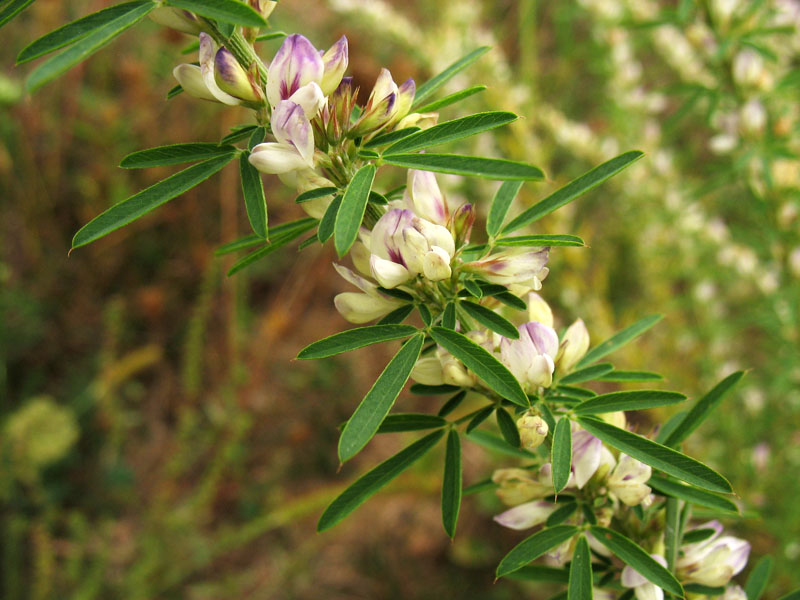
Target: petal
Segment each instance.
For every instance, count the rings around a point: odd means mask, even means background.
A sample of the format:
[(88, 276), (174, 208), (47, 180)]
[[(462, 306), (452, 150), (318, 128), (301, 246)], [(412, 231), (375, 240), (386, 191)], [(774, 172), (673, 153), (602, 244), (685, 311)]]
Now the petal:
[(264, 143), (256, 146), (251, 153), (249, 157), (249, 161), (255, 168), (264, 173), (271, 174), (277, 174), (304, 168), (308, 166), (294, 147), (281, 143)]
[(392, 261), (381, 258), (375, 254), (370, 257), (370, 268), (373, 278), (377, 280), (382, 287), (389, 289), (395, 288), (409, 280), (412, 276), (408, 269), (401, 265)]
[(437, 246), (433, 246), (430, 251), (425, 255), (423, 267), (423, 272), (426, 278), (432, 281), (441, 281), (450, 278), (452, 271), (450, 265), (450, 257), (445, 250)]
[(257, 102), (261, 101), (249, 79), (248, 75), (231, 53), (224, 47), (218, 50), (215, 56), (214, 63), (214, 70), (215, 82), (222, 91), (236, 98), (252, 102)]
[(214, 65), (217, 48), (216, 44), (210, 36), (204, 32), (199, 34), (200, 43), (199, 56), (201, 74), (204, 82), (210, 93), (214, 96), (216, 100), (224, 104), (233, 106), (240, 104), (240, 100), (221, 90), (217, 84), (215, 78), (215, 70)]
[(552, 503), (544, 501), (533, 501), (512, 508), (494, 517), (496, 522), (506, 527), (516, 530), (521, 530), (534, 527), (545, 522), (552, 512), (556, 509), (556, 505)]
[(186, 93), (193, 97), (213, 101), (217, 101), (216, 97), (210, 92), (205, 83), (199, 66), (187, 64), (180, 64), (174, 68), (173, 75)]
[(547, 302), (538, 294), (534, 292), (530, 292), (527, 297), (528, 313), (529, 321), (535, 321), (552, 328), (553, 326), (553, 313)]
[(573, 445), (573, 452), (572, 469), (575, 475), (575, 482), (578, 488), (581, 490), (593, 475), (599, 466), (601, 458), (601, 452), (602, 444), (600, 440), (584, 430), (581, 430), (574, 433), (572, 437)]
[(443, 385), (442, 366), (437, 357), (430, 357), (424, 357), (419, 359), (411, 372), (410, 377), (417, 382), (426, 385)]
[(325, 95), (332, 93), (339, 85), (348, 65), (349, 55), (347, 38), (343, 35), (322, 57), (324, 68), (324, 73), (320, 84)]
[(415, 218), (412, 225), (426, 238), (430, 246), (437, 246), (445, 250), (451, 258), (455, 253), (455, 242), (452, 235), (448, 229), (442, 225), (438, 225), (421, 218)]
[(416, 215), (436, 224), (446, 225), (449, 217), (447, 205), (433, 172), (414, 170), (409, 170), (407, 180), (407, 188), (404, 196), (409, 208), (414, 211)]
[(284, 100), (279, 103), (273, 112), (271, 122), (274, 135), (279, 142), (293, 146), (308, 166), (313, 167), (314, 141), (312, 127), (301, 106), (289, 100)]
[(384, 316), (402, 304), (398, 301), (393, 301), (362, 293), (354, 292), (346, 292), (337, 295), (334, 299), (334, 303), (337, 310), (347, 321), (356, 324), (360, 324), (375, 320)]
[(377, 285), (340, 264), (334, 263), (334, 268), (341, 277), (364, 292), (374, 296), (378, 296)]
[(299, 34), (294, 34), (287, 37), (269, 67), (267, 81), (267, 97), (271, 106), (275, 107), (282, 100), (288, 99), (301, 87), (311, 82), (321, 83), (324, 67), (322, 58), (307, 38)]
[(319, 85), (315, 82), (311, 82), (298, 89), (289, 99), (291, 101), (301, 106), (307, 117), (312, 118), (316, 116), (326, 103), (327, 99), (323, 93)]

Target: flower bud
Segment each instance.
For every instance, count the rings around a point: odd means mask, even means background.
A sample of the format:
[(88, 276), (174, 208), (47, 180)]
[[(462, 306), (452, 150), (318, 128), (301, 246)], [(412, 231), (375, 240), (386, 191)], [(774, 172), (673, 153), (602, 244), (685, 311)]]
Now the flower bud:
[(389, 125), (395, 124), (407, 116), (412, 105), (416, 91), (416, 86), (413, 79), (409, 79), (399, 86), (397, 100), (393, 114), (390, 120)]
[(534, 292), (530, 292), (527, 297), (528, 313), (528, 320), (538, 322), (552, 328), (554, 322), (552, 310), (547, 302), (538, 294)]
[[(311, 82), (319, 84), (323, 77), (324, 67), (323, 61), (318, 52), (307, 38), (299, 34), (293, 34), (286, 38), (274, 58), (268, 70), (266, 90), (269, 103), (274, 109), (283, 100), (287, 100), (301, 88)], [(310, 117), (316, 116), (311, 113)]]
[(335, 91), (340, 84), (347, 68), (349, 59), (348, 44), (347, 38), (343, 35), (322, 57), (322, 61), (324, 66), (324, 70), (320, 86), (324, 95), (328, 95)]
[(560, 373), (568, 373), (580, 360), (587, 353), (590, 343), (589, 334), (582, 319), (578, 319), (566, 331), (560, 345), (558, 355), (556, 360)]
[(221, 90), (236, 98), (255, 103), (264, 103), (263, 92), (255, 85), (247, 72), (224, 46), (217, 51), (214, 61), (214, 74), (215, 82)]
[(728, 585), (726, 588), (721, 600), (748, 600), (747, 595), (743, 588), (737, 585)]
[(572, 469), (575, 479), (575, 485), (581, 490), (595, 473), (600, 465), (603, 457), (602, 446), (602, 442), (597, 438), (584, 430), (581, 429), (572, 433)]
[(602, 413), (598, 415), (605, 422), (621, 429), (626, 429), (626, 417), (624, 411), (616, 411), (614, 412), (606, 413)]
[(547, 424), (542, 417), (526, 412), (517, 420), (516, 424), (519, 432), (522, 448), (530, 450), (534, 450), (543, 443), (548, 433), (549, 429)]
[(473, 225), (476, 217), (474, 208), (471, 203), (465, 203), (456, 210), (451, 219), (450, 230), (455, 240), (456, 246), (459, 247), (469, 241)]
[(676, 564), (677, 573), (681, 580), (687, 583), (698, 583), (702, 585), (717, 587), (726, 585), (732, 577), (742, 571), (746, 565), (750, 550), (750, 544), (744, 540), (729, 536), (719, 537), (723, 527), (716, 520), (698, 527), (715, 529), (714, 535), (703, 541), (682, 546), (680, 556)]
[(489, 282), (507, 286), (516, 285), (524, 285), (536, 290), (541, 289), (541, 281), (549, 274), (546, 266), (549, 255), (549, 248), (543, 248), (538, 250), (513, 249), (497, 253), (478, 261), (471, 262), (464, 265), (465, 271), (478, 273)]
[(528, 470), (516, 468), (497, 469), (492, 476), (492, 481), (498, 485), (496, 492), (499, 499), (508, 506), (515, 506), (536, 498), (542, 498), (552, 493), (552, 481), (547, 482), (534, 479), (533, 474)]
[(413, 380), (424, 385), (441, 385), (444, 383), (443, 379), (442, 366), (440, 360), (436, 357), (430, 356), (420, 358), (415, 365), (410, 375)]
[(532, 501), (514, 507), (494, 517), (494, 521), (505, 527), (516, 530), (522, 530), (531, 528), (544, 523), (547, 519), (556, 509), (557, 505), (553, 503), (544, 501)]
[(383, 68), (378, 77), (361, 116), (355, 125), (351, 134), (356, 137), (380, 130), (390, 122), (397, 114), (399, 95), (399, 90), (388, 69)]
[(748, 48), (741, 51), (734, 57), (732, 70), (734, 79), (737, 84), (743, 87), (761, 87), (768, 76), (764, 66), (764, 59), (759, 53), (754, 50)]
[(334, 305), (338, 312), (348, 321), (355, 324), (362, 324), (383, 317), (400, 306), (402, 302), (364, 293), (352, 292), (345, 292), (337, 295), (334, 299)]
[(556, 353), (558, 348), (557, 335), (553, 329), (539, 323), (531, 322), (520, 326), (518, 330), (520, 334), (519, 339), (515, 340), (507, 338), (502, 339), (500, 348), (502, 361), (527, 391), (531, 391), (540, 386), (549, 386), (552, 382), (554, 367), (553, 357)]
[(277, 6), (277, 1), (269, 0), (248, 0), (250, 6), (264, 18), (264, 19), (268, 19), (271, 14)]

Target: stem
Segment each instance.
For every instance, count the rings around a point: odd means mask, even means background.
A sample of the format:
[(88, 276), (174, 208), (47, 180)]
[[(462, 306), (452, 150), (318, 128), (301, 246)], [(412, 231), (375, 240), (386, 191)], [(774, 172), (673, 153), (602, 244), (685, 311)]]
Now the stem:
[(214, 22), (208, 19), (202, 19), (204, 26), (208, 28), (208, 32), (217, 43), (226, 47), (246, 71), (250, 69), (251, 65), (255, 64), (258, 70), (262, 83), (266, 83), (267, 77), (267, 69), (263, 62), (256, 53), (251, 44), (246, 41), (240, 31), (235, 30), (233, 34), (228, 38), (221, 32)]

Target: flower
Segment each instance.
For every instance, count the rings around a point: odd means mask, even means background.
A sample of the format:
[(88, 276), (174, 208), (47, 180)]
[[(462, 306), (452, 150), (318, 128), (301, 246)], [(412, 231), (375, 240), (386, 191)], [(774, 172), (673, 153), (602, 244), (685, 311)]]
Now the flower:
[(715, 520), (698, 527), (702, 529), (714, 529), (715, 533), (708, 539), (681, 547), (681, 555), (676, 564), (677, 572), (682, 581), (710, 586), (725, 586), (733, 576), (742, 571), (746, 565), (750, 550), (750, 545), (747, 541), (731, 536), (719, 536), (722, 532), (722, 525)]
[(173, 71), (173, 75), (187, 94), (197, 98), (220, 102), (232, 106), (241, 104), (241, 99), (234, 96), (222, 90), (217, 83), (215, 75), (215, 63), (218, 47), (211, 37), (205, 33), (199, 33), (199, 58), (200, 66), (185, 64), (177, 65)]
[(278, 141), (262, 143), (255, 146), (251, 152), (248, 161), (261, 172), (273, 174), (280, 174), (298, 170), (310, 169), (314, 167), (314, 139), (311, 125), (302, 106), (290, 100), (285, 100), (280, 102), (274, 110), (272, 116), (272, 133)]
[(527, 297), (528, 315), (528, 320), (538, 322), (549, 327), (553, 327), (554, 320), (552, 311), (547, 302), (538, 294), (534, 292), (530, 292)]
[(571, 468), (575, 478), (575, 485), (581, 490), (600, 467), (603, 457), (603, 448), (602, 443), (599, 439), (582, 429), (572, 432), (572, 466)]
[(651, 467), (640, 462), (625, 454), (621, 454), (618, 463), (610, 475), (607, 482), (610, 492), (626, 505), (631, 506), (639, 505), (651, 492), (651, 488), (645, 484), (650, 478), (652, 471)]
[(529, 450), (533, 450), (543, 443), (549, 430), (547, 423), (541, 416), (531, 414), (530, 412), (526, 412), (517, 420), (516, 424), (519, 431), (522, 447)]
[[(626, 565), (621, 574), (621, 585), (628, 588), (633, 588), (637, 600), (663, 600), (663, 590), (654, 584), (629, 565)], [(666, 567), (667, 563), (663, 556), (656, 554), (649, 555), (662, 566)]]
[(492, 481), (498, 485), (496, 492), (499, 499), (508, 506), (515, 506), (531, 500), (545, 497), (553, 492), (553, 488), (551, 470), (546, 470), (544, 465), (537, 475), (528, 470), (517, 468), (508, 468), (495, 470), (492, 476)]
[(543, 501), (533, 501), (518, 505), (494, 517), (494, 520), (501, 525), (516, 530), (521, 530), (531, 528), (544, 523), (551, 514), (555, 511), (557, 507), (554, 503)]
[(248, 102), (262, 104), (264, 103), (264, 95), (262, 89), (255, 82), (227, 49), (223, 47), (217, 51), (214, 60), (214, 80), (220, 90), (234, 97)]
[(360, 117), (353, 128), (353, 136), (360, 136), (376, 132), (383, 128), (399, 121), (407, 115), (412, 103), (416, 90), (414, 79), (409, 79), (398, 87), (394, 81), (389, 70), (382, 67), (374, 86)]
[(500, 344), (501, 360), (527, 391), (535, 390), (539, 386), (549, 386), (552, 382), (552, 378), (554, 370), (554, 358), (558, 350), (558, 336), (552, 328), (537, 322), (529, 322), (518, 327), (519, 339), (515, 340), (503, 337)]
[(364, 292), (347, 292), (338, 294), (334, 299), (334, 304), (336, 308), (345, 319), (352, 323), (358, 324), (365, 323), (384, 316), (402, 305), (402, 301), (383, 294), (379, 291), (377, 285), (358, 275), (345, 267), (335, 264), (334, 267), (343, 278), (357, 287)]
[(503, 251), (480, 260), (465, 264), (465, 270), (477, 273), (487, 280), (492, 283), (508, 286), (514, 285), (536, 290), (541, 289), (541, 281), (545, 279), (549, 271), (546, 266), (549, 254), (549, 248), (545, 247), (537, 250), (514, 249)]
[(407, 179), (407, 184), (403, 200), (405, 207), (411, 210), (417, 215), (435, 224), (444, 226), (448, 224), (449, 212), (447, 202), (438, 185), (435, 175), (430, 171), (408, 170)]
[(556, 362), (558, 363), (559, 371), (563, 373), (569, 372), (580, 360), (587, 353), (590, 343), (589, 334), (583, 321), (579, 318), (566, 331), (561, 341)]

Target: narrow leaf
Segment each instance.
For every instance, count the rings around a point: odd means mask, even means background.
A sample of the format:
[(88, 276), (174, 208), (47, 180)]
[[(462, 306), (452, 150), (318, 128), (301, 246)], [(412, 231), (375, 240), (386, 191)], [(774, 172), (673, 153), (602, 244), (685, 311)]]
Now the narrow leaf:
[(509, 445), (503, 438), (482, 430), (471, 431), (467, 436), (467, 439), (483, 447), (501, 454), (514, 457), (528, 459), (537, 458), (533, 452)]
[(415, 112), (424, 113), (434, 112), (458, 102), (487, 89), (487, 87), (483, 85), (478, 85), (456, 92), (436, 101), (421, 107), (415, 108)]
[(509, 233), (532, 223), (572, 201), (618, 173), (643, 156), (641, 151), (629, 151), (598, 166), (561, 188), (522, 213), (514, 219), (503, 229), (503, 233)]
[(327, 241), (334, 233), (335, 224), (338, 213), (341, 206), (342, 198), (341, 194), (333, 197), (333, 199), (319, 223), (317, 235), (320, 242), (323, 243)]
[(381, 423), (389, 412), (396, 399), (406, 382), (419, 356), (424, 340), (424, 334), (419, 333), (406, 342), (380, 375), (347, 423), (339, 439), (338, 454), (341, 462), (346, 462), (358, 453), (376, 433)]
[(410, 388), (411, 393), (422, 395), (428, 395), (449, 394), (460, 390), (459, 386), (447, 385), (430, 385), (415, 383)]
[(250, 164), (247, 154), (243, 153), (240, 157), (240, 173), (243, 195), (247, 214), (251, 227), (256, 234), (266, 239), (268, 238), (268, 220), (267, 207), (263, 184), (260, 173), (257, 169)]
[(388, 324), (397, 324), (401, 323), (413, 312), (414, 306), (410, 304), (402, 306), (388, 314), (377, 322), (379, 325)]
[(445, 307), (442, 318), (442, 326), (451, 329), (455, 329), (456, 323), (456, 309), (455, 302), (449, 302)]
[(634, 371), (616, 370), (597, 378), (601, 381), (614, 382), (646, 382), (663, 380), (663, 376), (657, 373), (642, 371)]
[(577, 527), (566, 525), (560, 525), (555, 527), (542, 530), (528, 537), (510, 551), (502, 560), (495, 571), (498, 578), (506, 575), (528, 564), (548, 551), (569, 539), (578, 532)]
[(590, 350), (578, 364), (578, 368), (586, 366), (598, 360), (620, 348), (648, 330), (662, 319), (662, 315), (651, 315), (640, 320), (615, 334), (611, 337)]
[(613, 371), (613, 365), (609, 363), (601, 363), (596, 365), (590, 366), (573, 372), (561, 378), (560, 383), (565, 384), (576, 384), (601, 378), (604, 375)]
[(337, 524), (371, 496), (418, 460), (438, 442), (444, 434), (443, 429), (432, 433), (415, 442), (394, 456), (381, 463), (352, 484), (328, 506), (321, 516), (317, 526), (317, 531), (321, 532), (329, 529)]
[(717, 534), (716, 530), (712, 528), (702, 528), (700, 529), (693, 529), (685, 533), (682, 538), (682, 544), (692, 544), (707, 540)]
[(721, 401), (727, 392), (736, 385), (744, 375), (744, 371), (737, 371), (727, 376), (704, 396), (700, 398), (679, 423), (664, 442), (665, 446), (675, 447), (685, 440), (709, 415)]
[(681, 544), (680, 535), (680, 525), (679, 500), (673, 497), (667, 497), (665, 504), (665, 521), (664, 530), (665, 556), (667, 563), (667, 567), (670, 572), (674, 572), (679, 548)]
[(247, 125), (241, 126), (232, 127), (232, 132), (221, 139), (220, 144), (230, 144), (249, 138), (252, 133), (257, 129), (259, 129), (259, 125)]
[(512, 416), (502, 407), (498, 407), (496, 410), (496, 418), (498, 426), (503, 437), (508, 444), (515, 448), (520, 447), (520, 438), (518, 429)]
[(412, 108), (415, 112), (417, 106), (436, 91), (450, 79), (469, 66), (490, 50), (490, 47), (484, 46), (472, 51), (450, 65), (443, 71), (421, 85), (417, 87)]
[(614, 392), (597, 396), (584, 401), (572, 409), (574, 413), (580, 415), (596, 414), (620, 411), (639, 410), (671, 405), (684, 401), (686, 396), (677, 392), (654, 390), (633, 390), (627, 391)]
[(120, 163), (120, 167), (129, 169), (140, 168), (147, 168), (206, 160), (217, 157), (235, 154), (239, 151), (236, 147), (229, 145), (221, 145), (213, 143), (185, 143), (158, 147), (137, 151), (126, 156)]
[(272, 229), (270, 242), (265, 246), (247, 255), (235, 263), (226, 275), (231, 276), (249, 266), (271, 254), (287, 245), (304, 233), (312, 228), (315, 222), (315, 219), (302, 219), (303, 224), (290, 231), (277, 235), (274, 229)]
[(409, 337), (418, 331), (415, 327), (408, 325), (374, 325), (352, 329), (332, 335), (311, 344), (301, 350), (297, 357), (299, 359), (316, 359), (328, 357), (374, 344)]
[(473, 302), (465, 301), (460, 303), (460, 307), (469, 315), (477, 321), (489, 329), (498, 333), (506, 338), (519, 339), (519, 333), (516, 327), (509, 321), (497, 313), (479, 304)]
[(266, 20), (256, 11), (246, 4), (237, 0), (167, 0), (166, 4), (194, 12), (199, 15), (227, 23), (249, 27), (260, 27), (268, 25)]
[(421, 130), (419, 127), (409, 127), (406, 128), (385, 133), (379, 135), (367, 142), (362, 146), (365, 148), (373, 148), (390, 144), (407, 137)]
[(419, 131), (396, 142), (384, 151), (384, 155), (398, 154), (418, 151), (429, 147), (461, 139), (500, 127), (514, 121), (518, 118), (514, 113), (497, 111), (476, 114), (444, 122), (424, 130)]
[(501, 184), (496, 193), (493, 199), (487, 219), (486, 228), (487, 234), (493, 238), (499, 233), (508, 211), (514, 199), (521, 189), (522, 182), (508, 181)]
[(560, 524), (567, 520), (577, 509), (579, 505), (575, 502), (569, 502), (562, 505), (552, 513), (547, 519), (546, 524), (545, 522), (546, 527), (552, 527)]
[(380, 426), (377, 433), (391, 433), (423, 430), (440, 428), (446, 426), (447, 422), (444, 418), (435, 415), (412, 413), (399, 413), (387, 415)]
[(533, 247), (556, 246), (579, 247), (585, 246), (584, 242), (580, 237), (562, 234), (546, 235), (534, 235), (516, 236), (501, 238), (495, 241), (495, 245), (507, 247)]
[(264, 239), (261, 237), (254, 234), (250, 234), (221, 246), (214, 251), (214, 256), (221, 256), (257, 245), (264, 243)]
[(494, 412), (494, 408), (491, 404), (477, 411), (467, 425), (465, 429), (465, 434), (470, 434), (490, 416)]
[(594, 418), (586, 417), (579, 417), (578, 421), (587, 431), (609, 445), (654, 468), (662, 471), (667, 474), (707, 490), (725, 493), (732, 492), (729, 482), (723, 477), (705, 465), (672, 449)]
[(540, 565), (529, 565), (521, 568), (507, 577), (510, 579), (525, 581), (530, 581), (556, 583), (562, 583), (567, 584), (569, 581), (569, 571), (565, 569)]
[(232, 153), (197, 164), (177, 173), (114, 205), (96, 217), (77, 232), (72, 241), (72, 249), (77, 248), (92, 242), (128, 224), (167, 202), (193, 188), (226, 166), (234, 158)]
[[(153, 3), (149, 2), (125, 13), (93, 31), (59, 54), (39, 65), (30, 73), (25, 85), (30, 93), (34, 91), (84, 60), (143, 18), (157, 6)], [(3, 18), (0, 14), (0, 26)]]
[(568, 600), (591, 600), (593, 596), (592, 593), (593, 584), (591, 562), (591, 555), (587, 540), (582, 534), (579, 538), (573, 554), (569, 572)]
[(450, 538), (454, 538), (462, 497), (462, 482), (461, 449), (459, 435), (456, 430), (451, 429), (447, 438), (441, 498), (443, 524), (445, 531)]
[(510, 293), (507, 292), (494, 295), (497, 300), (510, 307), (519, 310), (527, 310), (527, 306), (525, 302), (521, 299), (517, 297)]
[(458, 332), (441, 327), (432, 327), (430, 336), (447, 351), (460, 360), (492, 389), (502, 397), (522, 406), (529, 407), (529, 401), (519, 383), (505, 366), (496, 358), (484, 348)]
[(355, 174), (344, 195), (335, 221), (334, 232), (334, 241), (338, 256), (343, 258), (357, 238), (359, 229), (362, 223), (370, 191), (376, 171), (376, 166), (369, 164), (364, 166)]
[(566, 418), (562, 418), (556, 423), (551, 450), (551, 454), (552, 476), (554, 489), (556, 494), (562, 491), (567, 484), (570, 476), (571, 468), (572, 451), (571, 424), (570, 420)]
[(613, 530), (598, 526), (592, 526), (590, 530), (593, 536), (624, 562), (650, 581), (665, 590), (680, 597), (684, 595), (682, 586), (672, 573), (655, 560), (644, 550), (634, 542)]
[(8, 4), (0, 10), (0, 27), (1, 27), (11, 20), (30, 5), (35, 0), (11, 0)]
[(747, 596), (747, 600), (759, 600), (766, 589), (768, 583), (769, 583), (773, 565), (772, 559), (768, 556), (763, 556), (756, 564), (751, 571), (747, 579), (745, 586), (745, 592)]
[(384, 163), (410, 169), (419, 169), (428, 171), (480, 177), (497, 180), (540, 180), (544, 178), (544, 173), (537, 167), (524, 163), (505, 160), (470, 156), (445, 154), (397, 154), (383, 157)]
[(738, 513), (738, 507), (729, 499), (711, 492), (658, 476), (654, 476), (646, 483), (657, 493), (663, 495), (681, 499), (692, 504), (726, 512)]
[(448, 400), (441, 408), (438, 413), (439, 416), (443, 417), (448, 415), (460, 405), (463, 400), (466, 396), (466, 391), (462, 390)]
[(316, 188), (300, 194), (295, 200), (296, 203), (303, 203), (315, 199), (332, 195), (338, 191), (336, 187), (324, 187), (320, 188)]

